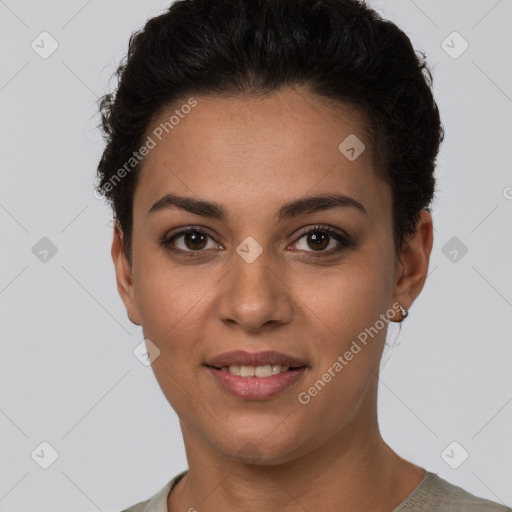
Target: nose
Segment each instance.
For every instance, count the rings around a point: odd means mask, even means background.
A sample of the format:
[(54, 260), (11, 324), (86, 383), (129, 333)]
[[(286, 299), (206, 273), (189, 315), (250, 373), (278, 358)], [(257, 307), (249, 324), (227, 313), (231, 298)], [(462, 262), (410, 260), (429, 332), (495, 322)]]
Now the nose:
[(294, 315), (293, 302), (293, 294), (286, 282), (285, 273), (270, 262), (264, 252), (254, 261), (249, 263), (236, 254), (233, 255), (230, 270), (223, 280), (223, 284), (216, 302), (216, 311), (219, 319), (232, 327), (237, 326), (247, 332), (255, 333), (267, 328), (276, 326), (290, 322)]

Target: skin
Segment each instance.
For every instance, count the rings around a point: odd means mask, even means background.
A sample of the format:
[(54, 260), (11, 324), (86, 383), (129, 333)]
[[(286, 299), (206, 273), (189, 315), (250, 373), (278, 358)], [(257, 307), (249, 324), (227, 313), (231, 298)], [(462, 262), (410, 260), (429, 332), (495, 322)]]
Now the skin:
[[(337, 148), (350, 133), (365, 141), (364, 120), (357, 110), (335, 105), (303, 88), (288, 88), (262, 98), (197, 96), (198, 105), (146, 156), (135, 193), (131, 267), (121, 247), (122, 231), (115, 228), (112, 247), (118, 290), (132, 320), (142, 325), (143, 333), (162, 351), (151, 365), (161, 389), (179, 417), (190, 471), (168, 495), (168, 510), (231, 511), (305, 510), (390, 512), (423, 480), (425, 470), (399, 457), (381, 438), (377, 418), (378, 371), (386, 334), (385, 327), (305, 406), (298, 401), (298, 394), (308, 389), (350, 346), (352, 341), (398, 301), (407, 311), (424, 286), (433, 239), (431, 214), (422, 210), (416, 233), (408, 238), (400, 254), (395, 254), (392, 236), (392, 200), (390, 188), (374, 172), (369, 147), (354, 161), (348, 160)], [(267, 400), (249, 401), (225, 393), (203, 365), (212, 356), (235, 349), (251, 351), (278, 350), (308, 362), (307, 372), (296, 385)], [(366, 208), (367, 214), (350, 207), (318, 211), (276, 222), (275, 213), (283, 203), (306, 196), (336, 192), (354, 198)], [(147, 215), (155, 201), (170, 192), (220, 203), (229, 213), (226, 221), (208, 218), (174, 207)], [(299, 230), (318, 224), (345, 231), (357, 244), (330, 255), (322, 255), (340, 244), (331, 236), (320, 250)], [(211, 238), (196, 245), (184, 236), (174, 239), (174, 247), (191, 252), (204, 246), (198, 258), (177, 255), (158, 244), (167, 233), (189, 226), (201, 227)], [(250, 265), (235, 250), (250, 235), (264, 250)], [(180, 107), (175, 105), (158, 115), (148, 133)], [(398, 312), (393, 321), (402, 320)]]

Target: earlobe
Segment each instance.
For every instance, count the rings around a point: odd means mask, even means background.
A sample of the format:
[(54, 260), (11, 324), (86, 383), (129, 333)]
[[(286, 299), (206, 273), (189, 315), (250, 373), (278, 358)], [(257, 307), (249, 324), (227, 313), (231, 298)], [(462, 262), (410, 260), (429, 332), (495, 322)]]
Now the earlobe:
[(399, 303), (408, 311), (412, 304), (423, 288), (427, 276), (429, 263), (433, 242), (433, 226), (431, 214), (426, 210), (421, 210), (415, 233), (407, 238), (404, 242), (402, 250), (398, 258), (397, 265), (397, 278), (393, 296), (393, 300)]
[(111, 253), (115, 269), (117, 286), (118, 292), (126, 307), (129, 320), (136, 325), (140, 325), (138, 309), (136, 303), (132, 275), (132, 270), (123, 248), (123, 233), (117, 222), (113, 231), (113, 237)]

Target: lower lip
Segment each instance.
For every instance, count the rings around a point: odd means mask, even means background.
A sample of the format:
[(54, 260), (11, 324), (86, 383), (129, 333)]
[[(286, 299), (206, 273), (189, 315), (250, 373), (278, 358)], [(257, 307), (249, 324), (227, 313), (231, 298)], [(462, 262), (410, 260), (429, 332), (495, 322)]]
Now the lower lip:
[(237, 397), (250, 400), (260, 400), (267, 399), (281, 392), (295, 383), (303, 376), (306, 367), (301, 368), (284, 372), (268, 377), (244, 377), (232, 374), (228, 371), (223, 371), (219, 369), (207, 366), (206, 367), (222, 387)]

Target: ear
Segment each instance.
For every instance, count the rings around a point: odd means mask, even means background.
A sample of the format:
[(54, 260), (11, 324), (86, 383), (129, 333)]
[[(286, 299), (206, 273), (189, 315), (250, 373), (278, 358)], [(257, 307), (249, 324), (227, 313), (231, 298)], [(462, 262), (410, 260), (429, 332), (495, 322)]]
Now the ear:
[(420, 217), (417, 223), (415, 233), (407, 238), (404, 242), (401, 253), (397, 256), (396, 271), (396, 278), (393, 296), (393, 300), (402, 305), (407, 311), (423, 288), (428, 272), (429, 261), (433, 243), (433, 225), (432, 216), (427, 210), (423, 209), (420, 213)]
[(135, 324), (140, 325), (140, 317), (135, 298), (131, 266), (125, 253), (123, 247), (123, 233), (118, 223), (116, 221), (113, 234), (113, 240), (111, 249), (111, 253), (115, 269), (118, 292), (126, 307), (129, 319)]

